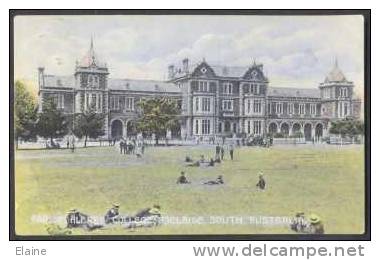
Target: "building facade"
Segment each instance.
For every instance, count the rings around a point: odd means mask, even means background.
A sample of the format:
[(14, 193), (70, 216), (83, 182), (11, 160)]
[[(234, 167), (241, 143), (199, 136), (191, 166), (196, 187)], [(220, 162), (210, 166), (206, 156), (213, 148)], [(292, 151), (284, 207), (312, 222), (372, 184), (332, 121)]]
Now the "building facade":
[(97, 112), (105, 114), (105, 126), (106, 138), (118, 138), (136, 134), (133, 125), (139, 114), (138, 103), (141, 99), (164, 97), (175, 99), (181, 109), (181, 129), (175, 130), (174, 136), (184, 138), (200, 137), (204, 138), (238, 134), (261, 135), (281, 133), (284, 137), (300, 133), (308, 140), (327, 136), (330, 121), (349, 117), (360, 118), (361, 100), (354, 98), (354, 83), (347, 80), (336, 62), (324, 81), (314, 88), (282, 88), (269, 86), (269, 81), (263, 70), (263, 65), (255, 63), (248, 67), (214, 66), (204, 61), (192, 65), (187, 58), (179, 66), (169, 65), (168, 70), (168, 77), (166, 81), (122, 79), (109, 78), (108, 66), (98, 59), (91, 41), (90, 51), (76, 64), (74, 74), (69, 76), (46, 75), (44, 68), (38, 69), (40, 110), (42, 110), (44, 101), (50, 97), (64, 113), (73, 115), (82, 113), (91, 106), (95, 107)]

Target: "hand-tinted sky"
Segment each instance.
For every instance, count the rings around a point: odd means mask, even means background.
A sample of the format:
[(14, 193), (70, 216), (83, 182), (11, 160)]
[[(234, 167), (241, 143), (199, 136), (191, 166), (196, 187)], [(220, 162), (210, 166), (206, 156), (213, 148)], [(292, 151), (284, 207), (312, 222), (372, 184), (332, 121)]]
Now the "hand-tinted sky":
[(335, 56), (339, 61), (339, 65), (348, 79), (354, 81), (360, 90), (363, 86), (364, 69), (363, 60), (364, 37), (363, 28), (363, 20), (361, 16), (208, 16), (17, 16), (15, 20), (15, 79), (37, 80), (37, 67), (44, 66), (47, 74), (73, 75), (76, 60), (80, 60), (89, 48), (91, 36), (93, 35), (95, 50), (102, 60), (107, 63), (110, 70), (110, 77), (121, 78), (165, 79), (168, 65), (172, 63), (180, 63), (183, 58), (188, 57), (193, 64), (205, 58), (210, 64), (241, 66), (249, 66), (254, 60), (264, 64), (264, 69), (272, 86), (295, 87), (316, 87), (319, 82), (323, 81), (325, 76), (332, 67)]

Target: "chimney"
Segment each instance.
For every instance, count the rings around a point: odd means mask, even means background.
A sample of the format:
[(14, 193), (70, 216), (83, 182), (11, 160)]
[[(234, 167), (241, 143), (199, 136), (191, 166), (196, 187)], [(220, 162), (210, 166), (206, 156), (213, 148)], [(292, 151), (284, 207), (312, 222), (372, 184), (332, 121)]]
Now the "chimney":
[(169, 79), (173, 79), (174, 77), (174, 65), (169, 65), (168, 68), (168, 77)]
[(38, 81), (39, 89), (43, 88), (44, 86), (44, 67), (39, 67), (38, 70)]
[(190, 59), (187, 58), (183, 59), (182, 63), (183, 65), (183, 71), (184, 73), (188, 73), (189, 71), (189, 60)]

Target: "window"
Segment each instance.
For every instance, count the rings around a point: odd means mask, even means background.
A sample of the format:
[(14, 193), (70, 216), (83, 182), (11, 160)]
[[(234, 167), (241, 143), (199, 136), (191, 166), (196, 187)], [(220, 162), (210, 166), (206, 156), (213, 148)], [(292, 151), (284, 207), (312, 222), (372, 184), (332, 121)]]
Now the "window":
[(288, 103), (288, 114), (291, 115), (294, 113), (294, 104), (292, 103)]
[(330, 92), (331, 90), (329, 88), (325, 88), (324, 91), (324, 98), (329, 99), (331, 97)]
[(232, 111), (233, 109), (233, 100), (223, 100), (223, 110), (228, 111)]
[(103, 95), (99, 94), (97, 96), (98, 99), (97, 104), (97, 110), (98, 112), (102, 112), (102, 96)]
[(260, 93), (260, 86), (257, 84), (249, 84), (249, 87), (248, 92), (252, 94), (259, 95)]
[(349, 113), (348, 107), (348, 103), (344, 103), (344, 116), (347, 116)]
[(224, 83), (223, 86), (223, 93), (226, 94), (232, 94), (233, 92), (233, 84), (231, 83)]
[(250, 114), (251, 112), (251, 101), (249, 98), (247, 101), (247, 109), (246, 114)]
[(197, 96), (195, 99), (195, 111), (199, 111), (199, 99)]
[(91, 94), (91, 97), (90, 106), (96, 107), (97, 101), (97, 94)]
[(111, 96), (110, 99), (110, 105), (111, 109), (116, 110), (120, 109), (119, 108), (119, 96)]
[(259, 100), (254, 100), (253, 103), (253, 112), (256, 114), (260, 114), (261, 112), (261, 101)]
[(312, 115), (316, 115), (316, 104), (310, 104), (310, 114)]
[(249, 135), (251, 132), (251, 121), (249, 121), (251, 120), (247, 121), (247, 131)]
[(210, 112), (211, 110), (210, 98), (202, 98), (202, 112)]
[(208, 82), (206, 81), (199, 81), (199, 91), (202, 92), (207, 92), (208, 90)]
[(64, 94), (56, 94), (52, 95), (52, 98), (54, 103), (58, 109), (63, 109), (64, 107)]
[(134, 98), (132, 97), (125, 97), (125, 110), (132, 111), (134, 110)]
[(253, 121), (253, 132), (256, 136), (257, 135), (261, 134), (261, 121)]
[(300, 115), (304, 115), (305, 113), (305, 104), (299, 104), (299, 113)]
[(278, 114), (282, 114), (283, 109), (281, 108), (283, 108), (283, 104), (281, 103), (276, 103), (276, 113)]
[(339, 102), (338, 107), (338, 116), (342, 118), (348, 116), (350, 114), (349, 107), (349, 103), (347, 102)]
[(342, 87), (344, 88), (340, 88), (339, 91), (339, 96), (345, 98), (343, 97), (348, 97), (348, 91), (346, 87)]
[(195, 120), (195, 134), (199, 134), (199, 120)]
[(210, 121), (209, 119), (206, 119), (202, 120), (202, 134), (210, 134)]

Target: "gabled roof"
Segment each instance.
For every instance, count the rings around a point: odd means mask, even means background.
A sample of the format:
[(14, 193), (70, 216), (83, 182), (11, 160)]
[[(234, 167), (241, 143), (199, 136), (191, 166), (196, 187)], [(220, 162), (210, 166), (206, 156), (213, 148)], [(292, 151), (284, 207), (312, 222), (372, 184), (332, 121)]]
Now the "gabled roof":
[(246, 76), (247, 76), (247, 72), (254, 70), (258, 70), (262, 73), (258, 73), (261, 77), (263, 80), (267, 80), (262, 72), (262, 65), (260, 64), (261, 65), (254, 64), (250, 66), (232, 66), (216, 65), (208, 64), (204, 59), (202, 62), (194, 63), (190, 63), (188, 67), (188, 71), (183, 71), (183, 67), (179, 66), (174, 68), (174, 78), (179, 78), (185, 76), (189, 74), (192, 74), (197, 71), (200, 67), (205, 66), (211, 68), (216, 77), (221, 77), (242, 78)]
[(114, 79), (110, 78), (108, 81), (108, 89), (111, 90), (125, 90), (138, 91), (161, 92), (176, 93), (180, 93), (180, 90), (175, 84), (163, 81), (151, 80), (147, 80), (125, 79)]
[(319, 89), (315, 88), (316, 89), (309, 88), (311, 89), (305, 88), (294, 88), (274, 87), (268, 87), (268, 91), (267, 96), (272, 97), (288, 97), (309, 98), (320, 98), (320, 93)]

